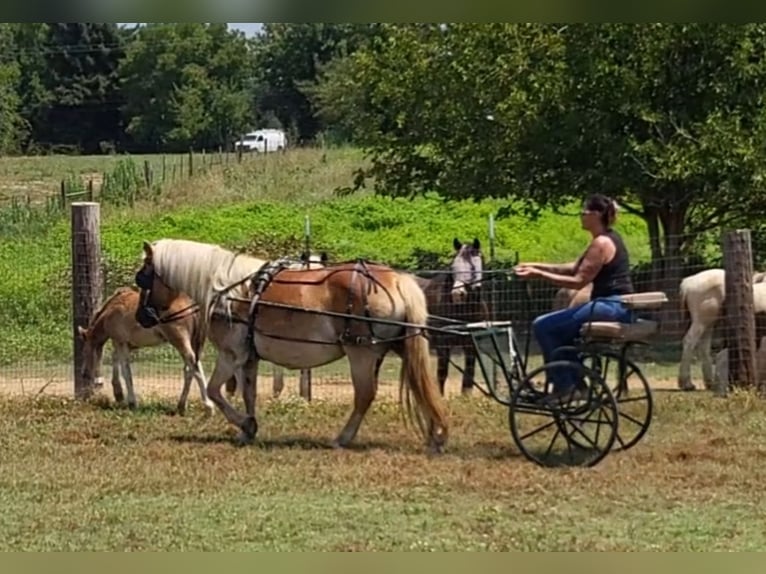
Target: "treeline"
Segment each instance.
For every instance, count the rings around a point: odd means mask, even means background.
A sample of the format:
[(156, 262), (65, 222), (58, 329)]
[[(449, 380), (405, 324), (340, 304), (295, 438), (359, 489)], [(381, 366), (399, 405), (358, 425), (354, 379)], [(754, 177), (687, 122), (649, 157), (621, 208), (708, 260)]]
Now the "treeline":
[(345, 134), (333, 132), (333, 126), (321, 121), (312, 101), (312, 89), (323, 66), (334, 58), (347, 56), (377, 34), (379, 26), (334, 24), (267, 24), (259, 38), (248, 38), (223, 24), (186, 23), (145, 25), (126, 29), (110, 23), (4, 23), (0, 25), (0, 153), (47, 153), (172, 152), (193, 149), (229, 149), (240, 134), (255, 127), (280, 127), (287, 130), (293, 142), (312, 141), (321, 133), (325, 137), (347, 139)]
[[(533, 217), (542, 207), (559, 207), (596, 190), (619, 198), (622, 207), (647, 221), (654, 262), (689, 258), (708, 232), (735, 225), (762, 227), (766, 212), (766, 24), (265, 24), (262, 34), (250, 39), (223, 24), (152, 24), (132, 29), (94, 23), (0, 24), (0, 152), (69, 149), (87, 153), (103, 151), (166, 152), (229, 147), (241, 132), (256, 126), (286, 128), (293, 143), (324, 139), (353, 143), (366, 151), (369, 161), (348, 190), (371, 182), (383, 193), (402, 196), (435, 191), (448, 198), (508, 197), (509, 207)], [(657, 279), (678, 280), (658, 262), (653, 271)]]

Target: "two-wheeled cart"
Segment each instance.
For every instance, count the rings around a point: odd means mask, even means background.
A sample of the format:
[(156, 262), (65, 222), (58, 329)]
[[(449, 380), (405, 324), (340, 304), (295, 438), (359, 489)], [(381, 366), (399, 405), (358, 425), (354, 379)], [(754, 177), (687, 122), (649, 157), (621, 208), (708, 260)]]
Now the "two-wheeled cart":
[[(516, 445), (527, 458), (543, 466), (591, 466), (597, 464), (612, 450), (626, 450), (639, 442), (650, 426), (653, 406), (651, 389), (639, 366), (627, 356), (631, 347), (648, 343), (658, 329), (657, 321), (639, 318), (630, 323), (590, 321), (583, 326), (574, 346), (558, 349), (551, 361), (534, 367), (529, 364), (529, 340), (532, 330), (527, 328), (527, 341), (522, 353), (515, 328), (510, 321), (491, 321), (462, 324), (440, 317), (431, 316), (430, 322), (447, 323), (437, 327), (471, 339), (483, 374), (484, 384), (474, 381), (476, 388), (508, 408), (510, 430)], [(622, 296), (623, 302), (638, 315), (643, 311), (657, 309), (669, 300), (663, 292), (648, 292)], [(579, 382), (576, 392), (564, 397), (553, 394), (552, 382), (566, 370)]]

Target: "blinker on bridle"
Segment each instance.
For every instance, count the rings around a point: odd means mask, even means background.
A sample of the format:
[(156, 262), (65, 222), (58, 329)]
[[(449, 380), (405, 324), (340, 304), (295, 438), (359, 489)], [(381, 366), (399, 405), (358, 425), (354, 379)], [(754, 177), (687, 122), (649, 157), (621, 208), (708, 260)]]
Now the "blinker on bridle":
[(151, 290), (153, 282), (154, 276), (154, 271), (141, 271), (141, 270), (136, 273), (135, 278), (135, 283), (139, 288), (147, 290)]
[(136, 320), (145, 328), (150, 328), (156, 326), (160, 321), (159, 313), (155, 307), (149, 303), (149, 299), (154, 277), (154, 271), (140, 270), (135, 274), (135, 283), (143, 291), (139, 305), (135, 315)]

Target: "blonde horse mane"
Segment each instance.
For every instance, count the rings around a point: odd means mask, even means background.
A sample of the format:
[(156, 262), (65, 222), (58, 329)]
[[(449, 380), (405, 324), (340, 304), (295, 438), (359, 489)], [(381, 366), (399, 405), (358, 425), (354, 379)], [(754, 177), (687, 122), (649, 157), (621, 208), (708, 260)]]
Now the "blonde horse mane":
[[(202, 307), (206, 311), (202, 315), (203, 328), (207, 326), (209, 316), (217, 296), (224, 304), (228, 315), (230, 306), (226, 302), (226, 294), (221, 292), (255, 273), (267, 261), (244, 254), (236, 253), (218, 245), (179, 239), (161, 239), (152, 243), (153, 261), (155, 269), (160, 278), (170, 287), (184, 292)], [(247, 287), (246, 282), (232, 290), (241, 292)]]

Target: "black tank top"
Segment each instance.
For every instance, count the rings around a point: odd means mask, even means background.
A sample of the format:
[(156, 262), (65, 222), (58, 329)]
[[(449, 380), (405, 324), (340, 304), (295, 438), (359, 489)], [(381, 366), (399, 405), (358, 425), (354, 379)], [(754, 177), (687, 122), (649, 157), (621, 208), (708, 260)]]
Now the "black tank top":
[(634, 291), (630, 274), (629, 256), (627, 250), (621, 237), (616, 231), (609, 229), (602, 235), (607, 235), (613, 242), (616, 248), (615, 254), (611, 261), (602, 267), (592, 282), (592, 289), (591, 300), (602, 297), (625, 294), (630, 294)]

